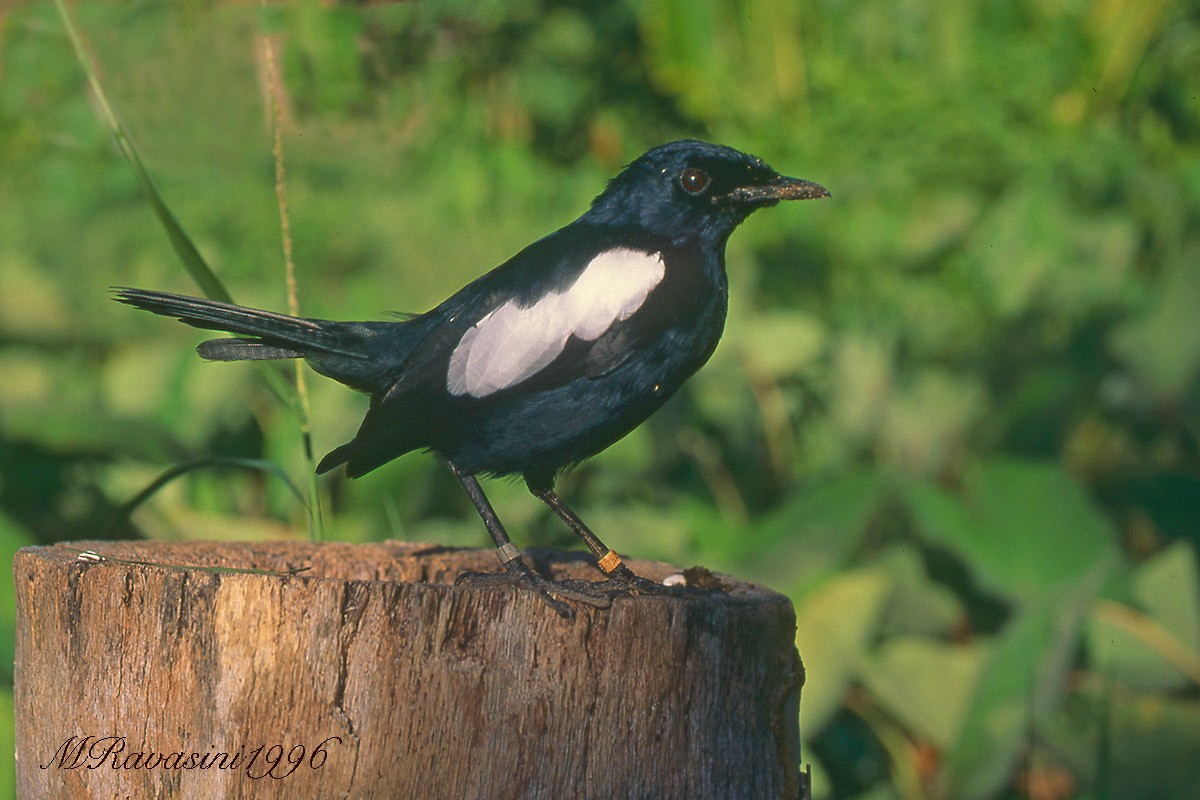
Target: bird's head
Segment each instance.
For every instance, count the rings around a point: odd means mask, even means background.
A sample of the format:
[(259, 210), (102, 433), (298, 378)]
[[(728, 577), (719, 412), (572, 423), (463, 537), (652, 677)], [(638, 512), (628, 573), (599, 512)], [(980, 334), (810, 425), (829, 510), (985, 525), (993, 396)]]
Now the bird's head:
[(585, 219), (597, 222), (642, 228), (650, 233), (674, 240), (698, 237), (722, 242), (753, 211), (787, 200), (811, 199), (830, 196), (825, 188), (811, 181), (783, 176), (758, 158), (725, 146), (690, 140), (680, 140), (656, 147), (629, 164), (594, 201)]

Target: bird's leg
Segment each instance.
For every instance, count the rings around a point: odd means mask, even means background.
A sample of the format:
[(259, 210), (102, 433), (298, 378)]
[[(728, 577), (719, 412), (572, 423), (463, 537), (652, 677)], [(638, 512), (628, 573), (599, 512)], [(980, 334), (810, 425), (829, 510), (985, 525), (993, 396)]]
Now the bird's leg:
[(517, 583), (533, 589), (560, 615), (570, 616), (572, 610), (555, 596), (606, 608), (611, 602), (609, 595), (579, 590), (554, 582), (534, 572), (522, 559), (520, 550), (514, 545), (475, 477), (461, 472), (452, 462), (448, 462), (451, 471), (462, 485), (475, 506), (487, 530), (497, 547), (497, 555), (505, 571), (503, 574), (467, 573), (460, 575), (456, 582), (497, 583)]
[(497, 547), (497, 556), (507, 571), (512, 563), (522, 563), (520, 551), (512, 542), (474, 475), (463, 474), (452, 462), (448, 462), (452, 474), (458, 479), (475, 506), (487, 530)]
[(598, 567), (605, 575), (629, 589), (644, 592), (664, 589), (661, 585), (637, 575), (625, 564), (617, 553), (606, 546), (599, 538), (561, 499), (552, 489), (528, 484), (531, 493), (547, 505), (591, 551), (598, 559)]

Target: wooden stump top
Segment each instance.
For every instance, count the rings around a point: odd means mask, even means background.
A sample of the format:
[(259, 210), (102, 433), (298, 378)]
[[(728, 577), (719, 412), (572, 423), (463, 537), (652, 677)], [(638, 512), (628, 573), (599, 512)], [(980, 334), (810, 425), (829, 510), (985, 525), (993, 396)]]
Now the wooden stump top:
[[(202, 572), (206, 569), (258, 570), (281, 574), (259, 576), (284, 580), (327, 579), (337, 581), (376, 581), (447, 586), (464, 593), (479, 590), (471, 585), (452, 587), (456, 578), (464, 572), (497, 572), (502, 570), (493, 549), (460, 548), (392, 540), (370, 543), (274, 541), (248, 543), (203, 541), (95, 541), (84, 540), (21, 549), (17, 559), (30, 557), (56, 564), (89, 566), (88, 560), (80, 558), (80, 552), (95, 551), (110, 566), (144, 567), (148, 569), (181, 569)], [(523, 551), (539, 571), (557, 580), (568, 579), (597, 580), (602, 576), (586, 553), (532, 547)], [(712, 575), (718, 583), (714, 588), (727, 595), (726, 601), (754, 604), (788, 602), (784, 596), (763, 587), (723, 575)], [(684, 571), (681, 567), (649, 560), (626, 560), (638, 574), (656, 581)], [(671, 600), (675, 598), (619, 598), (623, 601)], [(301, 570), (292, 575), (282, 574), (290, 570)]]
[[(794, 648), (795, 616), (785, 596), (719, 575), (717, 590), (689, 590), (684, 597), (617, 597), (608, 610), (576, 605), (574, 617), (562, 618), (530, 590), (452, 583), (464, 571), (498, 571), (494, 552), (407, 543), (76, 542), (21, 550), (13, 562), (18, 605), (16, 675), (18, 790), (22, 797), (279, 797), (448, 798), (795, 797), (798, 783), (798, 704), (802, 670)], [(552, 577), (594, 579), (598, 574), (582, 554), (534, 550), (530, 556)], [(637, 573), (659, 581), (679, 568), (655, 562), (631, 562)], [(278, 572), (309, 567), (293, 575), (208, 571), (205, 566)], [(80, 549), (102, 555), (98, 563), (79, 558)]]

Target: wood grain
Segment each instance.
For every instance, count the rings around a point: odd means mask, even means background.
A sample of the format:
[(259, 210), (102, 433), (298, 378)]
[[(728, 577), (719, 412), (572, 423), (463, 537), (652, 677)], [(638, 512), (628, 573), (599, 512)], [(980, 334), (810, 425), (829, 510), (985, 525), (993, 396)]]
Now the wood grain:
[[(16, 687), (18, 792), (22, 798), (719, 798), (790, 798), (798, 795), (798, 704), (802, 670), (794, 645), (795, 615), (786, 597), (721, 576), (721, 590), (689, 590), (684, 597), (622, 597), (605, 610), (578, 606), (573, 618), (563, 618), (528, 590), (452, 584), (461, 571), (496, 569), (492, 552), (393, 542), (370, 544), (81, 542), (19, 551), (13, 565), (17, 596)], [(577, 553), (534, 552), (539, 568), (557, 577), (596, 577)], [(291, 576), (205, 571), (210, 566), (309, 571)], [(660, 580), (678, 569), (662, 563), (632, 562), (638, 573)], [(78, 560), (83, 548), (111, 557), (97, 564)], [(173, 566), (119, 563), (113, 557)]]

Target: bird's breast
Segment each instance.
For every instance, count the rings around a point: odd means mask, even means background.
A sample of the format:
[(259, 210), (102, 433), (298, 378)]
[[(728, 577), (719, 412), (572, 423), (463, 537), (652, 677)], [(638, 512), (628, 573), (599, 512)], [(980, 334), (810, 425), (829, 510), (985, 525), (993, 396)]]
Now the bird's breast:
[(727, 309), (728, 287), (722, 252), (694, 244), (664, 251), (666, 269), (664, 278), (642, 310), (649, 326), (661, 330), (676, 346), (684, 348), (692, 358), (702, 363), (710, 356), (723, 330)]

